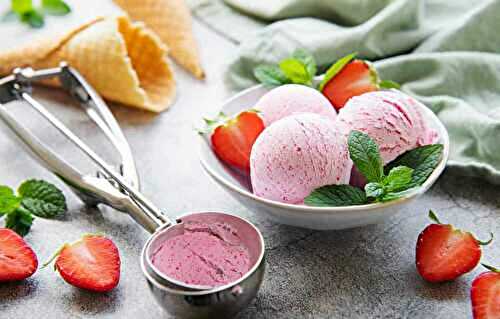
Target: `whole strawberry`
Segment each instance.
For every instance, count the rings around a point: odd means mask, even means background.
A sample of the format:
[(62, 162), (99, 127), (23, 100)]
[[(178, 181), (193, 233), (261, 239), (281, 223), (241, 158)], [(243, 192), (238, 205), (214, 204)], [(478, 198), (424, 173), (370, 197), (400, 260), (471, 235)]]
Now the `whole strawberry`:
[(426, 281), (433, 282), (441, 282), (453, 280), (460, 276), (473, 270), (479, 263), (481, 256), (481, 250), (480, 245), (487, 245), (493, 240), (493, 234), (489, 241), (485, 242), (478, 241), (471, 233), (456, 229), (451, 224), (442, 224), (438, 219), (434, 213), (430, 210), (429, 217), (436, 222), (428, 226), (421, 232), (418, 238), (416, 246), (416, 266), (419, 273)]
[(498, 269), (484, 264), (482, 265), (490, 271), (482, 273), (476, 277), (472, 283), (471, 294), (471, 298), (473, 314), (473, 319), (500, 319), (500, 269)]
[(214, 151), (221, 160), (228, 164), (236, 167), (245, 171), (249, 171), (250, 167), (250, 155), (253, 144), (257, 138), (264, 129), (264, 125), (263, 121), (255, 111), (244, 111), (233, 118), (229, 118), (221, 112), (216, 120), (204, 119), (210, 130), (214, 127), (211, 137), (211, 143)]
[(0, 282), (15, 281), (23, 280), (33, 275), (37, 269), (38, 265), (38, 260), (36, 255), (32, 249), (28, 245), (17, 233), (10, 229), (4, 228), (0, 228)]
[(55, 257), (56, 259), (54, 267), (60, 274), (66, 282), (76, 287), (92, 291), (101, 292), (106, 292), (111, 290), (117, 286), (120, 278), (120, 266), (121, 264), (118, 250), (114, 243), (109, 239), (103, 236), (97, 235), (85, 235), (77, 242), (70, 244), (65, 244), (45, 266), (49, 264)]

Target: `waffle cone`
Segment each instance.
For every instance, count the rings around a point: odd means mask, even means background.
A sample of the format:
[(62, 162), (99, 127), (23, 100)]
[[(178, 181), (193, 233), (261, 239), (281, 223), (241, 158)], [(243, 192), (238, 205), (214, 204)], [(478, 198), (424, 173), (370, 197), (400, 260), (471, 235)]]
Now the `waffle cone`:
[(138, 21), (142, 21), (157, 34), (164, 43), (169, 47), (171, 55), (175, 61), (196, 77), (200, 79), (204, 77), (204, 72), (201, 65), (198, 50), (192, 30), (192, 19), (189, 9), (183, 0), (114, 0), (115, 3), (128, 13), (132, 20)]
[[(112, 17), (108, 18), (99, 18), (75, 29), (62, 36), (38, 42), (26, 47), (12, 50), (8, 52), (0, 52), (0, 73), (5, 74), (10, 73), (16, 67), (23, 67), (30, 66), (36, 69), (55, 67), (62, 61), (66, 61), (71, 66), (78, 70), (95, 89), (106, 99), (134, 107), (156, 112), (164, 111), (173, 102), (175, 95), (175, 82), (166, 57), (167, 49), (152, 31), (148, 29), (141, 23), (131, 23), (127, 17)], [(57, 85), (55, 81), (46, 84)]]

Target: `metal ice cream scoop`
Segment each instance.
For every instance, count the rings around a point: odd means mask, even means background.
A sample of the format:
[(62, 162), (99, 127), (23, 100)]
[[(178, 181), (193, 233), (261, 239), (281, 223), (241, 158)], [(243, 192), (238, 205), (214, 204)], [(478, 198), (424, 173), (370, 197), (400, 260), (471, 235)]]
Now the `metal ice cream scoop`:
[[(167, 216), (139, 191), (138, 175), (130, 148), (117, 122), (104, 102), (76, 70), (63, 63), (57, 68), (34, 71), (29, 68), (15, 70), (13, 74), (0, 80), (0, 118), (17, 136), (40, 162), (64, 182), (88, 205), (105, 204), (128, 214), (138, 223), (152, 234), (143, 249), (140, 262), (144, 275), (155, 298), (166, 311), (177, 317), (186, 318), (230, 318), (244, 308), (256, 295), (263, 279), (265, 264), (265, 247), (263, 237), (257, 228), (245, 219), (230, 214), (215, 212), (204, 212), (187, 214), (173, 222)], [(165, 241), (184, 232), (184, 223), (190, 221), (213, 223), (226, 223), (237, 229), (243, 245), (248, 249), (251, 268), (239, 279), (222, 286), (214, 287), (191, 285), (170, 277), (158, 270), (152, 263), (153, 252)], [(116, 168), (106, 162), (43, 106), (30, 95), (31, 83), (56, 77), (62, 86), (80, 103), (90, 117), (104, 133), (118, 152), (122, 163)], [(15, 100), (25, 101), (79, 148), (100, 168), (96, 175), (84, 175), (53, 152), (14, 118), (8, 113), (8, 103)]]

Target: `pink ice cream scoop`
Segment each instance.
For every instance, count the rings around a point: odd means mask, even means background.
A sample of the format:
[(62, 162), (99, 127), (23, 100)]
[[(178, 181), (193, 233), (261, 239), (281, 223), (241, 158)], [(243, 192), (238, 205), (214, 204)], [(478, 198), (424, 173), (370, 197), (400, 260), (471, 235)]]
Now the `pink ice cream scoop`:
[(289, 116), (275, 122), (264, 130), (257, 139), (252, 149), (250, 160), (250, 172), (253, 191), (256, 195), (267, 199), (294, 204), (300, 204), (315, 189), (322, 186), (332, 184), (348, 184), (352, 165), (348, 153), (346, 139), (335, 127), (333, 122), (320, 115), (308, 113), (303, 113)]
[(153, 264), (159, 271), (172, 278), (190, 285), (195, 285), (215, 287), (224, 285), (235, 281), (242, 277), (250, 268), (251, 264), (249, 251), (241, 242), (237, 232), (231, 225), (219, 222), (211, 223), (186, 222), (184, 226), (184, 233), (170, 238), (163, 243), (159, 247), (153, 254), (151, 259)]
[(261, 111), (261, 115), (264, 121), (266, 127), (274, 122), (292, 114), (308, 112), (322, 115), (329, 119), (334, 120), (337, 114), (335, 110), (327, 98), (318, 91), (312, 88), (302, 85), (292, 84), (288, 84), (273, 89), (260, 98), (255, 107), (256, 109)]
[(424, 106), (419, 102), (413, 98), (403, 93), (396, 91), (379, 91), (375, 92), (371, 92), (351, 98), (343, 108), (341, 109), (335, 122), (343, 134), (347, 135), (353, 130), (361, 131), (367, 134), (376, 141), (379, 146), (382, 157), (385, 163), (390, 162), (403, 153), (419, 146), (435, 143), (438, 137), (436, 131), (428, 127), (420, 110)]

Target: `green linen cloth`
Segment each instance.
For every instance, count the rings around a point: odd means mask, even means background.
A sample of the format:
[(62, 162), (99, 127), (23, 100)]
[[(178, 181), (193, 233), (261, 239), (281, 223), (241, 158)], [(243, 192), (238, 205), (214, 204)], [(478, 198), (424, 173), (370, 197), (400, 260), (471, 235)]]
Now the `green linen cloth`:
[(500, 184), (500, 0), (277, 0), (257, 1), (234, 0), (189, 0), (193, 13), (204, 22), (229, 39), (239, 44), (238, 52), (228, 66), (225, 78), (227, 86), (236, 91), (256, 84), (252, 71), (258, 64), (275, 62), (288, 55), (296, 48), (306, 48), (313, 54), (323, 70), (338, 58), (355, 51), (362, 57), (376, 61), (375, 65), (383, 79), (390, 79), (402, 84), (402, 90), (416, 97), (436, 113), (448, 129), (451, 141), (450, 167), (462, 174), (482, 177), (494, 183)]

